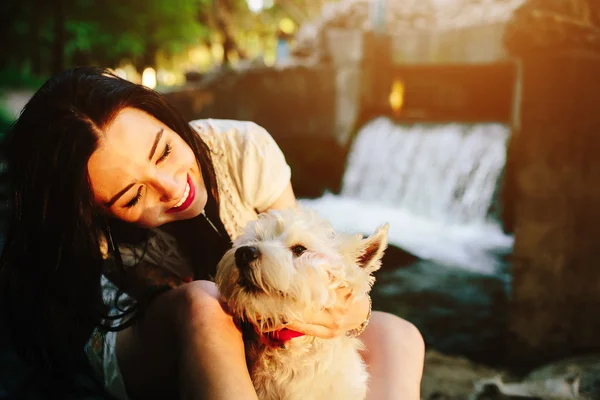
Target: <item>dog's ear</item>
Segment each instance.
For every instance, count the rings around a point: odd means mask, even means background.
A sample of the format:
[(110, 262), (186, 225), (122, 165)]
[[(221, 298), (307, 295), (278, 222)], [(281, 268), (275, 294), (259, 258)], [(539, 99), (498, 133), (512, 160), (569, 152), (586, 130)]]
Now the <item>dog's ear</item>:
[(377, 270), (380, 266), (380, 262), (388, 243), (388, 236), (389, 224), (385, 224), (377, 229), (376, 232), (367, 238), (362, 240), (362, 247), (358, 255), (357, 264), (361, 267), (373, 271)]

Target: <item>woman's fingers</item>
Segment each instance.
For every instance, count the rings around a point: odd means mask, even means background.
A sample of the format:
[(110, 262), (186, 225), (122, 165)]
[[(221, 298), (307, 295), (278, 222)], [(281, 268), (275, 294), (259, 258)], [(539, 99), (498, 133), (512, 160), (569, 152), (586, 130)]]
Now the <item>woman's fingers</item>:
[[(326, 338), (333, 338), (342, 335), (355, 328), (362, 323), (366, 314), (363, 309), (361, 302), (356, 302), (352, 301), (353, 290), (348, 287), (343, 287), (336, 290), (336, 302), (331, 307), (322, 309), (314, 312), (310, 317), (306, 316), (309, 322), (292, 321), (284, 327), (311, 336)], [(273, 330), (277, 330), (281, 327), (273, 327)]]
[(301, 323), (300, 322), (287, 324), (285, 328), (304, 333), (306, 335), (318, 337), (322, 338), (327, 339), (333, 338), (341, 335), (345, 331), (338, 329), (332, 329), (328, 327), (321, 325), (306, 323)]
[(306, 322), (306, 324), (313, 325), (319, 325), (333, 330), (337, 330), (343, 328), (345, 318), (344, 317), (343, 313), (334, 312), (328, 309), (324, 309), (312, 315), (309, 321)]

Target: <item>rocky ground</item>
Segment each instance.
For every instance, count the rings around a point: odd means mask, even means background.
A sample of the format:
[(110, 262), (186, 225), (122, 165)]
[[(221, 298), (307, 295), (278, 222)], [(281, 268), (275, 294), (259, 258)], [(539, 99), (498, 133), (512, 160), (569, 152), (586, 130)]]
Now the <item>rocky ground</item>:
[(500, 369), (495, 369), (478, 364), (461, 357), (444, 355), (434, 350), (431, 350), (426, 352), (425, 364), (421, 388), (421, 399), (426, 400), (467, 400), (474, 390), (475, 383), (483, 379), (490, 378), (508, 374)]
[(600, 355), (594, 355), (564, 360), (538, 368), (523, 378), (517, 379), (505, 370), (491, 368), (474, 363), (464, 358), (447, 356), (434, 351), (427, 351), (421, 393), (421, 400), (487, 400), (514, 399), (565, 400), (569, 399), (584, 400), (595, 400), (600, 399)]

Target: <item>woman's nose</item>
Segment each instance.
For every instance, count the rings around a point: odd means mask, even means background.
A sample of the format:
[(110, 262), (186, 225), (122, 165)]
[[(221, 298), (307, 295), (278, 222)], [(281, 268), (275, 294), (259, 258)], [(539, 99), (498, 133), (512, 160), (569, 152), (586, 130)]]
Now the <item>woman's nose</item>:
[(172, 201), (182, 194), (183, 189), (176, 179), (175, 175), (162, 172), (158, 172), (156, 178), (155, 185), (160, 197), (161, 201), (166, 202)]

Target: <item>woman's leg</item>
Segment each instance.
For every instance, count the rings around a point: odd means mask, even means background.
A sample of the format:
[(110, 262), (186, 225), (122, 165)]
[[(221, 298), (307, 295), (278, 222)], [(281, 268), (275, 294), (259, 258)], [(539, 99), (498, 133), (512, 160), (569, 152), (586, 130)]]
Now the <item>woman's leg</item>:
[(419, 400), (425, 349), (423, 338), (417, 328), (411, 323), (391, 314), (380, 312), (373, 312), (370, 322), (365, 331), (360, 337), (364, 342), (367, 349), (362, 354), (370, 373), (368, 400)]
[(202, 281), (196, 281), (165, 293), (154, 300), (141, 320), (133, 327), (119, 333), (117, 337), (117, 358), (129, 395), (134, 399), (168, 398), (226, 400), (233, 399), (257, 399), (246, 366), (242, 337), (229, 315), (224, 312), (217, 299), (217, 290), (213, 283)]

